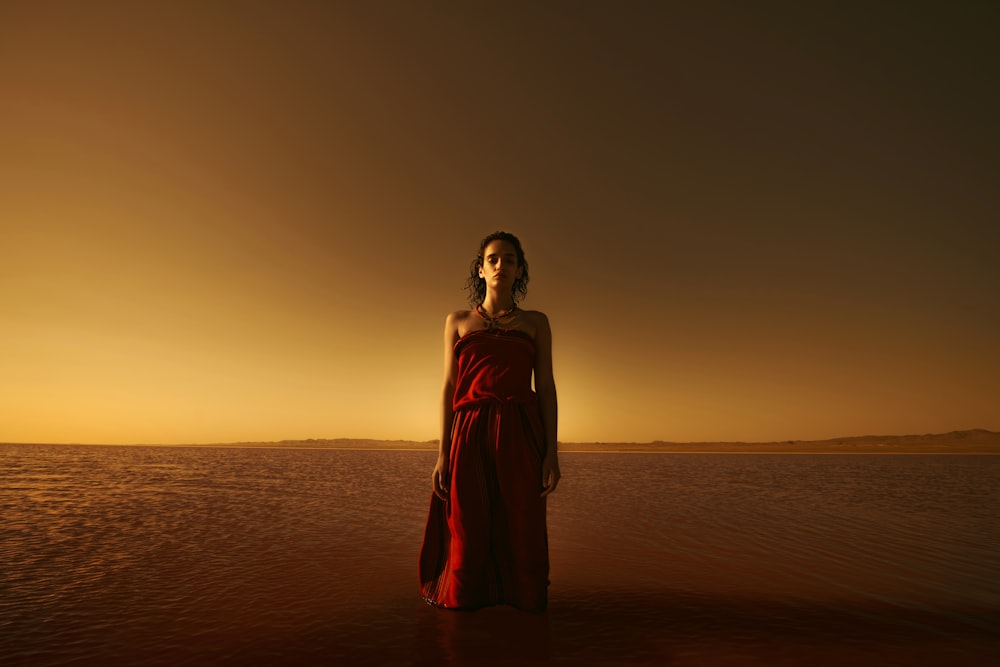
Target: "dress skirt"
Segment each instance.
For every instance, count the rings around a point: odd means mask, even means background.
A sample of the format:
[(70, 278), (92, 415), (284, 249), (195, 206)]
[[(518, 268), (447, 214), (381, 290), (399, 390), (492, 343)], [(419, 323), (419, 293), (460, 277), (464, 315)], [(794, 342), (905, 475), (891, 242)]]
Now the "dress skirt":
[[(451, 436), (449, 492), (447, 503), (432, 494), (419, 565), (421, 595), (432, 605), (452, 609), (473, 609), (503, 603), (526, 611), (541, 611), (546, 608), (549, 567), (546, 522), (546, 501), (542, 494), (541, 467), (545, 452), (542, 425), (534, 392), (518, 391), (503, 396), (462, 393), (455, 410)], [(517, 344), (520, 337), (507, 336)]]

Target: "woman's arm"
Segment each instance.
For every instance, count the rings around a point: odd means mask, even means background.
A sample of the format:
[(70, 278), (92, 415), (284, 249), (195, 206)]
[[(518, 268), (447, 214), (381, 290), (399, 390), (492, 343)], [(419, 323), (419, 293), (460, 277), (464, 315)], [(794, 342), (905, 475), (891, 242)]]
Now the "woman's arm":
[(453, 401), (455, 389), (456, 369), (454, 353), (454, 346), (458, 339), (458, 312), (449, 315), (446, 319), (444, 334), (444, 379), (441, 403), (441, 432), (437, 462), (432, 474), (432, 487), (435, 494), (441, 499), (446, 501), (448, 497), (449, 473), (452, 423), (453, 419)]
[(558, 410), (556, 389), (554, 380), (552, 358), (552, 338), (550, 326), (547, 317), (539, 312), (535, 338), (536, 356), (534, 374), (535, 391), (538, 397), (545, 439), (546, 451), (542, 465), (542, 497), (546, 496), (555, 490), (561, 475), (558, 462), (557, 437)]

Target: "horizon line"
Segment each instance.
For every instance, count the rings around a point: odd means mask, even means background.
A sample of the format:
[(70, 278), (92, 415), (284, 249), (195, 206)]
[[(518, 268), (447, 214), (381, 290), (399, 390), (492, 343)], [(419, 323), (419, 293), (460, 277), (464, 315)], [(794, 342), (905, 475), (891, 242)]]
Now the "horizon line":
[[(880, 439), (923, 438), (955, 436), (963, 436), (974, 434), (1000, 436), (1000, 432), (979, 428), (946, 431), (945, 432), (894, 434), (871, 434), (844, 436), (816, 439), (795, 439), (750, 441), (746, 440), (695, 440), (691, 441), (657, 440), (642, 441), (630, 440), (558, 440), (556, 445), (593, 445), (612, 446), (643, 445), (647, 446), (716, 445), (778, 445), (839, 442), (853, 440)], [(387, 439), (363, 437), (338, 437), (336, 438), (313, 438), (270, 440), (245, 440), (222, 442), (136, 442), (122, 443), (88, 442), (0, 441), (4, 445), (54, 445), (77, 446), (188, 446), (196, 447), (227, 446), (248, 446), (289, 445), (299, 443), (355, 443), (359, 442), (382, 443), (402, 443), (432, 446), (438, 444), (438, 439), (421, 440), (401, 439)]]

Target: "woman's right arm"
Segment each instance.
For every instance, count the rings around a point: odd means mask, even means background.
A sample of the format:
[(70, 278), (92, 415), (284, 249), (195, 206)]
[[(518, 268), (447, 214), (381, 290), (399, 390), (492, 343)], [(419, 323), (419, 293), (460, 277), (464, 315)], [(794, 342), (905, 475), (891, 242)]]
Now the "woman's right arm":
[(432, 476), (432, 487), (435, 494), (441, 499), (447, 501), (449, 492), (451, 434), (453, 418), (453, 403), (457, 371), (454, 353), (454, 346), (459, 338), (458, 329), (458, 312), (449, 315), (446, 319), (444, 334), (444, 379), (441, 403), (441, 434), (439, 444), (438, 456)]

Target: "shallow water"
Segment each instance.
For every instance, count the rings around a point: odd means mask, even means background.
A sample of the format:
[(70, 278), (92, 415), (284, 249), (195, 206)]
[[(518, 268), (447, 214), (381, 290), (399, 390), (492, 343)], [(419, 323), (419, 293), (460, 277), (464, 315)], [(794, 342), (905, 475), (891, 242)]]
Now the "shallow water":
[(531, 616), (503, 608), (456, 614), (427, 607), (417, 598), (416, 561), (426, 514), (434, 452), (0, 445), (0, 663), (7, 665), (167, 664), (475, 664), (508, 660), (571, 664), (969, 664), (992, 664), (1000, 653), (1000, 456), (561, 454), (564, 481), (549, 503), (552, 582), (549, 613)]

